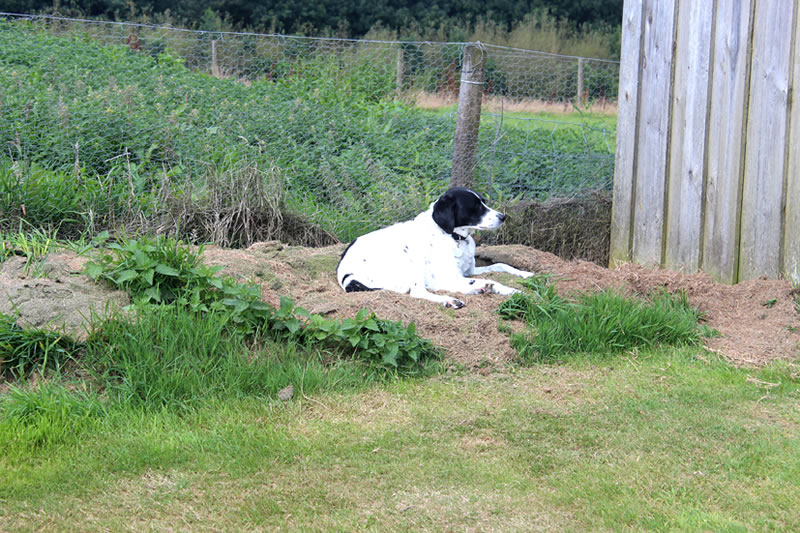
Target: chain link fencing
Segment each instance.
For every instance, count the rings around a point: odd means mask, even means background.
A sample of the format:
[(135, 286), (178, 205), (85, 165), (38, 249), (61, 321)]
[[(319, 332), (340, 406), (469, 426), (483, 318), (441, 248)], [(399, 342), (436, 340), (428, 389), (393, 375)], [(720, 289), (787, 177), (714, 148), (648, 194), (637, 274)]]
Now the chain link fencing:
[[(171, 27), (0, 13), (0, 207), (7, 212), (0, 219), (55, 224), (60, 220), (103, 229), (136, 212), (139, 224), (183, 225), (190, 238), (207, 238), (201, 227), (225, 218), (231, 227), (259, 223), (261, 212), (249, 205), (253, 197), (269, 196), (323, 228), (325, 234), (345, 241), (377, 227), (414, 216), (448, 187), (453, 169), (454, 135), (465, 48), (471, 43), (370, 41), (185, 30)], [(474, 186), (498, 202), (580, 197), (611, 189), (614, 161), (618, 62), (555, 55), (482, 44), (481, 123), (469, 165)], [(251, 232), (242, 238), (215, 238), (220, 244), (239, 245), (270, 236)]]

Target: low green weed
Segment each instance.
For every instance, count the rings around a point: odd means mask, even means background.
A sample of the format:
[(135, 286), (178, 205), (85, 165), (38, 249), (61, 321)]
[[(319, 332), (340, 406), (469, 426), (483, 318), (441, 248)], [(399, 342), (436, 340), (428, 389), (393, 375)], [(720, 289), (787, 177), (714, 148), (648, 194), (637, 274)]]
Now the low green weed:
[(154, 239), (131, 239), (123, 243), (109, 243), (107, 247), (110, 253), (104, 253), (95, 261), (89, 262), (86, 267), (87, 274), (94, 279), (107, 281), (117, 288), (128, 292), (135, 301), (143, 303), (171, 303), (205, 281), (207, 282), (219, 269), (204, 266), (201, 262), (202, 246), (196, 253), (176, 239), (159, 236)]
[(51, 232), (32, 226), (26, 232), (21, 225), (19, 231), (7, 233), (0, 233), (0, 264), (12, 255), (20, 255), (26, 257), (25, 270), (25, 275), (31, 275), (37, 278), (41, 273), (41, 267), (44, 261), (57, 243), (55, 231)]
[(226, 326), (246, 335), (263, 336), (274, 341), (322, 346), (326, 349), (349, 353), (369, 364), (406, 373), (415, 372), (421, 368), (426, 360), (438, 358), (440, 354), (433, 344), (417, 335), (413, 323), (406, 327), (399, 323), (383, 320), (366, 310), (359, 312), (356, 317), (339, 321), (310, 313), (284, 297), (277, 309), (261, 300), (260, 288), (256, 285), (238, 283), (233, 278), (218, 276), (219, 267), (208, 267), (201, 262), (202, 246), (195, 252), (174, 239), (159, 236), (154, 239), (130, 240), (123, 244), (111, 244), (111, 253), (104, 254), (96, 261), (87, 264), (87, 274), (96, 279), (104, 279), (116, 287), (128, 291), (133, 299), (148, 313), (150, 304), (174, 304), (188, 309), (199, 316), (220, 313), (226, 318)]
[(568, 300), (560, 296), (546, 278), (534, 277), (523, 282), (528, 291), (516, 294), (500, 305), (499, 314), (503, 319), (522, 319), (529, 325), (527, 331), (512, 335), (511, 342), (524, 362), (551, 362), (561, 359), (565, 354), (578, 353), (606, 354), (621, 352), (640, 347), (652, 347), (660, 345), (697, 345), (702, 337), (713, 333), (699, 324), (701, 314), (689, 305), (685, 293), (671, 294), (659, 292), (644, 300), (627, 297), (613, 290), (577, 294), (574, 299)]
[(430, 341), (417, 335), (414, 322), (405, 327), (398, 322), (381, 319), (366, 309), (361, 309), (354, 318), (347, 318), (340, 322), (318, 315), (306, 315), (308, 320), (302, 331), (301, 339), (307, 343), (322, 342), (344, 352), (353, 351), (355, 356), (372, 365), (381, 366), (388, 369), (397, 369), (407, 373), (417, 372), (426, 360), (439, 358), (439, 352)]

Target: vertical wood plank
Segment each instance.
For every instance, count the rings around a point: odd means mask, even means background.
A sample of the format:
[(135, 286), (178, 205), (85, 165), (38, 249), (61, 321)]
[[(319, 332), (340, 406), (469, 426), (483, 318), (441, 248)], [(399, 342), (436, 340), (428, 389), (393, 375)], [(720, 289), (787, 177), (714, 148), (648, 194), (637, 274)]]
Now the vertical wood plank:
[(631, 237), (634, 172), (635, 165), (636, 125), (639, 96), (639, 80), (641, 33), (643, 9), (642, 0), (625, 0), (623, 10), (621, 54), (618, 106), (618, 114), (611, 230), (610, 263), (611, 267), (630, 261), (630, 241)]
[(790, 126), (790, 134), (787, 142), (788, 158), (786, 200), (786, 211), (784, 227), (785, 235), (784, 242), (783, 275), (796, 284), (800, 284), (800, 49), (800, 7), (795, 6), (794, 27), (794, 34), (792, 46), (793, 53), (792, 62), (793, 66)]
[(785, 139), (788, 132), (788, 109), (789, 79), (792, 37), (792, 24), (795, 0), (774, 0), (767, 2), (756, 2), (754, 17), (753, 45), (745, 154), (739, 268), (739, 280), (753, 279), (763, 275), (776, 279), (781, 269), (780, 260), (782, 240), (783, 196), (785, 168)]
[(669, 135), (669, 118), (673, 56), (675, 0), (645, 0), (643, 31), (642, 62), (640, 88), (642, 99), (639, 108), (638, 136), (636, 145), (637, 165), (634, 180), (634, 196), (635, 200), (633, 223), (632, 259), (639, 264), (659, 265), (662, 261), (666, 176)]
[(713, 2), (693, 2), (681, 1), (678, 8), (672, 107), (668, 181), (664, 264), (671, 269), (696, 272), (700, 265), (704, 181), (710, 50), (713, 10)]
[(747, 101), (749, 30), (751, 19), (751, 0), (719, 0), (717, 4), (716, 23), (713, 39), (713, 54), (711, 100), (709, 124), (706, 190), (702, 269), (718, 281), (734, 283), (737, 279), (741, 193), (743, 174), (744, 134)]

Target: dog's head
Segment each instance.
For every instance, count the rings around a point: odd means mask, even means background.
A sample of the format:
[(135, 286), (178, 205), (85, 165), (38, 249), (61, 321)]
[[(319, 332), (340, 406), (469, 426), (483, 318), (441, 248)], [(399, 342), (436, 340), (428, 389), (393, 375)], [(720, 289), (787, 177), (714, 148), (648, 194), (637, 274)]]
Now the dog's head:
[(505, 221), (506, 215), (488, 207), (483, 197), (474, 191), (461, 187), (454, 187), (443, 194), (433, 205), (433, 219), (440, 228), (448, 234), (453, 234), (455, 229), (478, 230), (489, 230), (498, 228)]

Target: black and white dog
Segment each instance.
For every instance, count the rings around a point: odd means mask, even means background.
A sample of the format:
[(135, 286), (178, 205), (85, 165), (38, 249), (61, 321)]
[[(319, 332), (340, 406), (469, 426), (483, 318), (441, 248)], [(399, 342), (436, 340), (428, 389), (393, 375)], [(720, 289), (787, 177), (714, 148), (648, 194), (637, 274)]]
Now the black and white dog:
[(484, 267), (475, 267), (475, 243), (471, 235), (476, 230), (489, 230), (498, 228), (504, 221), (505, 215), (487, 206), (483, 197), (469, 189), (458, 187), (449, 190), (427, 209), (412, 220), (393, 225), (356, 238), (344, 252), (337, 268), (337, 281), (346, 292), (384, 289), (440, 303), (447, 307), (458, 308), (465, 306), (461, 300), (449, 296), (433, 294), (429, 290), (473, 294), (489, 293), (510, 294), (518, 291), (494, 281), (465, 277), (492, 272), (505, 272), (525, 278), (533, 274), (499, 263)]

